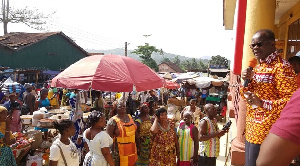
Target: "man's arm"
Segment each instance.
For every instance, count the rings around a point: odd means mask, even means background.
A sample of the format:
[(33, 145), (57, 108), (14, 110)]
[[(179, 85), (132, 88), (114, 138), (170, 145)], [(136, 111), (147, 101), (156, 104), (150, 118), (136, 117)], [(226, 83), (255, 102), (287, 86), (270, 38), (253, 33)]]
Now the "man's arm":
[(257, 166), (286, 166), (290, 164), (293, 158), (299, 154), (300, 154), (300, 146), (291, 141), (282, 138), (274, 134), (270, 133), (264, 141), (261, 146), (258, 158), (256, 162)]
[(211, 134), (207, 133), (207, 126), (208, 128), (206, 120), (202, 120), (199, 125), (199, 141), (206, 141), (210, 139), (215, 137), (219, 137), (223, 136), (226, 132), (227, 131), (219, 130), (215, 133)]

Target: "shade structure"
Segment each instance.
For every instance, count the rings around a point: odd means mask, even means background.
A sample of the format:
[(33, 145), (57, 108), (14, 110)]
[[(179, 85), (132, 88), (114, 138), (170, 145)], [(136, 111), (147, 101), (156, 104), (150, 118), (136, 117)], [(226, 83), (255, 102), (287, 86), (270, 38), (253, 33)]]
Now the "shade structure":
[(210, 86), (212, 84), (214, 86), (221, 86), (223, 85), (223, 81), (209, 77), (195, 77), (197, 78), (193, 78), (193, 80), (195, 83), (196, 87), (201, 88), (206, 88)]
[(168, 89), (179, 89), (180, 87), (180, 85), (178, 83), (170, 81), (171, 80), (165, 80), (165, 82), (164, 87)]
[(137, 91), (144, 91), (158, 88), (163, 87), (163, 79), (151, 69), (147, 66), (136, 60), (132, 58), (123, 56), (115, 55), (95, 55), (84, 58), (73, 64), (66, 69), (62, 72), (52, 79), (51, 86), (56, 87), (87, 90), (91, 88), (95, 90), (117, 92), (131, 92), (134, 85)]

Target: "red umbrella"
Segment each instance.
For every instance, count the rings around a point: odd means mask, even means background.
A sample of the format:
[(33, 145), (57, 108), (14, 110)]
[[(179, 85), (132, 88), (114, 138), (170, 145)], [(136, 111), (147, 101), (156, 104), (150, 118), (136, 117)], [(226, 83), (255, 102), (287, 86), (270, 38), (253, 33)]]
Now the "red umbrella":
[(133, 90), (133, 86), (135, 86), (137, 91), (144, 91), (153, 89), (163, 87), (163, 79), (151, 69), (147, 66), (136, 60), (128, 57), (116, 55), (95, 55), (84, 58), (73, 64), (66, 69), (62, 72), (52, 79), (51, 86), (56, 87), (87, 90), (91, 88), (95, 90), (107, 91), (116, 92), (130, 92)]
[(180, 87), (181, 86), (177, 83), (167, 80), (165, 80), (165, 84), (164, 87), (168, 89), (177, 89), (175, 88), (179, 89)]

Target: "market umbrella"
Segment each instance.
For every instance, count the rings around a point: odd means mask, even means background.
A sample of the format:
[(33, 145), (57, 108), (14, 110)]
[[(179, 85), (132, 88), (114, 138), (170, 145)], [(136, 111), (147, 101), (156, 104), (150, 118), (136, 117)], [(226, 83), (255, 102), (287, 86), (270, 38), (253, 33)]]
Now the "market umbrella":
[(175, 88), (179, 89), (180, 87), (180, 85), (178, 83), (167, 80), (165, 80), (165, 84), (164, 87), (168, 89), (177, 89)]
[(128, 57), (116, 55), (95, 55), (84, 58), (73, 64), (69, 66), (69, 67), (52, 79), (51, 86), (56, 87), (68, 88), (73, 89), (81, 89), (86, 90), (91, 89), (104, 91), (119, 92), (131, 92), (134, 85), (137, 91), (144, 91), (153, 89), (163, 87), (163, 79), (151, 69), (147, 66), (136, 60)]

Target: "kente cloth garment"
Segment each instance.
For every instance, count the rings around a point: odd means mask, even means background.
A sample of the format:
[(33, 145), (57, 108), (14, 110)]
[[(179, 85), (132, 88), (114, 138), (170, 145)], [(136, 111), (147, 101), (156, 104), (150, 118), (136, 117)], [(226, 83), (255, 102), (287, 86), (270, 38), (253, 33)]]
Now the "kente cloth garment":
[(149, 164), (150, 148), (150, 144), (151, 136), (150, 129), (152, 125), (151, 118), (152, 118), (150, 115), (148, 120), (143, 121), (139, 118), (138, 118), (134, 121), (139, 124), (139, 130), (138, 137), (140, 144), (140, 151), (136, 165), (139, 166), (147, 165)]
[(190, 162), (192, 157), (194, 156), (194, 142), (192, 134), (192, 130), (195, 126), (192, 124), (189, 126), (187, 126), (184, 122), (178, 127), (177, 132), (179, 139), (180, 158), (180, 166), (190, 166), (191, 164)]
[(120, 133), (118, 137), (117, 136), (118, 147), (120, 159), (120, 166), (134, 166), (138, 158), (137, 153), (136, 145), (135, 140), (135, 133), (137, 128), (131, 116), (128, 114), (130, 121), (127, 123), (122, 122), (117, 116), (112, 117), (116, 122)]
[(15, 158), (12, 151), (10, 147), (4, 144), (3, 140), (5, 136), (2, 132), (1, 130), (0, 135), (0, 165), (3, 166), (17, 166)]
[[(215, 137), (205, 141), (199, 142), (199, 155), (202, 156), (213, 157), (217, 157), (219, 156), (220, 146), (220, 139), (219, 137)], [(201, 121), (205, 120), (207, 123), (207, 135), (209, 135), (217, 133), (219, 129), (217, 123), (217, 119), (215, 118), (212, 120), (207, 117), (204, 117)]]
[(150, 153), (149, 166), (176, 166), (176, 148), (175, 139), (176, 141), (175, 134), (175, 125), (172, 123), (172, 125), (170, 121), (167, 129), (162, 128), (159, 124), (159, 132), (152, 136), (151, 140)]
[(89, 151), (86, 155), (84, 161), (83, 166), (109, 166), (109, 165), (102, 153), (101, 149), (104, 148), (108, 148), (112, 145), (113, 141), (113, 139), (108, 135), (106, 131), (102, 131), (95, 135), (93, 139), (91, 140), (87, 139), (86, 136), (86, 130), (83, 134), (83, 137), (85, 141), (88, 145), (89, 149)]
[(254, 68), (254, 74), (253, 78), (249, 81), (248, 87), (241, 87), (241, 96), (245, 98), (243, 94), (244, 92), (249, 91), (257, 95), (262, 101), (262, 107), (254, 108), (247, 103), (246, 124), (246, 131), (245, 135), (248, 142), (255, 144), (261, 144), (269, 132), (272, 125), (279, 117), (282, 110), (290, 98), (297, 88), (296, 80), (296, 76), (292, 66), (287, 61), (283, 59), (276, 53), (272, 53), (263, 61), (261, 60), (259, 65)]
[[(205, 116), (203, 115), (200, 108), (196, 106), (195, 111), (196, 112), (193, 112), (193, 123), (195, 127), (196, 125), (197, 129), (199, 125), (198, 125), (200, 120)], [(192, 112), (191, 110), (191, 106), (186, 106), (183, 110), (181, 114), (182, 116), (180, 117), (183, 117), (183, 115), (185, 111), (190, 112)]]

